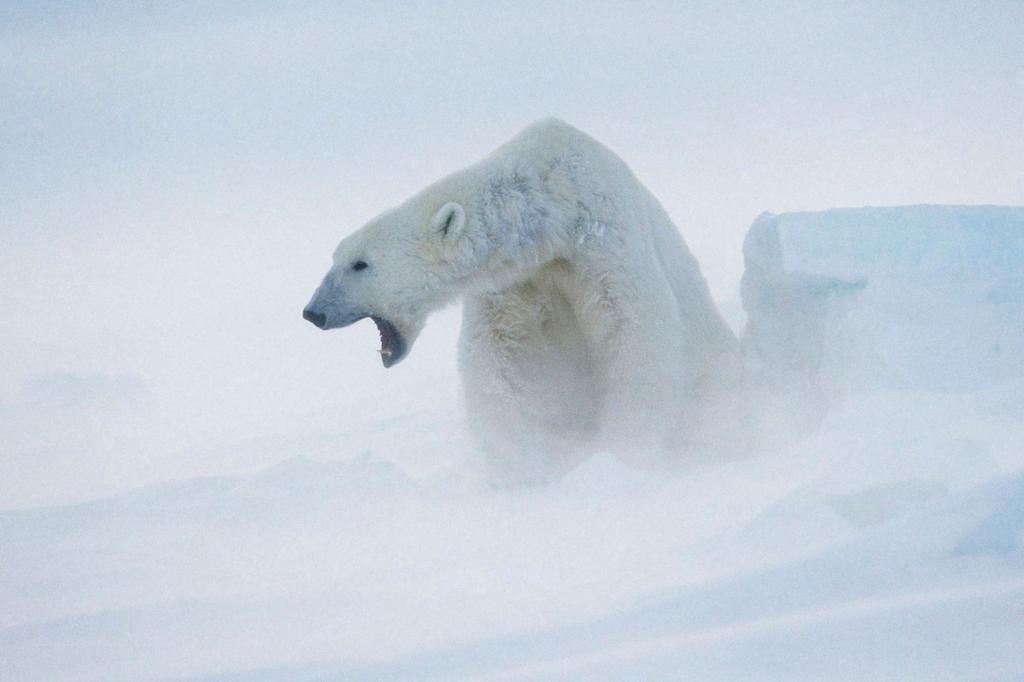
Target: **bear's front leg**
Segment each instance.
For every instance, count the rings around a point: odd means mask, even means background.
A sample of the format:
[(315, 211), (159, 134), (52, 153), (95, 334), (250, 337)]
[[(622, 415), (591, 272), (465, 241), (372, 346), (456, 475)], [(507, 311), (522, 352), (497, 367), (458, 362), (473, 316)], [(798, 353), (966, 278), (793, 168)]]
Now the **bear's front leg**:
[(524, 283), (505, 290), (466, 299), (460, 343), (460, 371), (468, 418), (492, 480), (503, 485), (529, 485), (559, 477), (581, 461), (596, 433), (601, 394), (590, 351), (580, 332), (569, 304), (558, 291), (537, 283)]

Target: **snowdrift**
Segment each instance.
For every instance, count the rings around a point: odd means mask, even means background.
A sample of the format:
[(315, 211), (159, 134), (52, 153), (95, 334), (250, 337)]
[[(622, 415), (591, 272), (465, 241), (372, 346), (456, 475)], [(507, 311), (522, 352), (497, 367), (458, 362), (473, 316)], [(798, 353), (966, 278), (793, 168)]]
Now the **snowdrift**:
[(945, 390), (975, 390), (1024, 374), (1024, 209), (986, 206), (926, 206), (838, 209), (817, 213), (764, 214), (755, 221), (744, 242), (745, 270), (740, 291), (748, 321), (742, 337), (750, 380), (766, 410), (767, 427), (777, 430), (786, 422), (800, 430), (816, 425), (828, 408), (852, 392), (882, 388), (914, 388)]

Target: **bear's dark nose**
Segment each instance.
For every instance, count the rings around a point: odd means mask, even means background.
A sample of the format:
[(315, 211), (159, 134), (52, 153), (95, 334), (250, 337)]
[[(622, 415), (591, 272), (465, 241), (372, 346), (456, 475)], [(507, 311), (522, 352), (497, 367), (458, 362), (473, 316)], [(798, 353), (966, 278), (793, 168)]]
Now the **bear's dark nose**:
[(326, 325), (326, 315), (322, 313), (317, 313), (305, 308), (302, 317), (312, 323), (320, 329), (324, 329)]

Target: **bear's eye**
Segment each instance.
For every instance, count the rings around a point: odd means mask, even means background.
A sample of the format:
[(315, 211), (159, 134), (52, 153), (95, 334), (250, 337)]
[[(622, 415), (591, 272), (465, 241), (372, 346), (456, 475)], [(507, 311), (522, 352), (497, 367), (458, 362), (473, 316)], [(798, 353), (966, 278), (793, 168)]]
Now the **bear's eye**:
[(364, 261), (360, 260), (355, 262), (352, 266), (352, 270), (359, 271), (366, 269), (369, 265)]

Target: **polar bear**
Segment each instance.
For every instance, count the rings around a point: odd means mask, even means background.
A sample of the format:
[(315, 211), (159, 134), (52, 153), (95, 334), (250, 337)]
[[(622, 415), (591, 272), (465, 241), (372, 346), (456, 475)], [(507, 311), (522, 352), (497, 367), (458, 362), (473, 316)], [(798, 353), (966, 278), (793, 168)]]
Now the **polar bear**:
[(659, 202), (612, 151), (564, 122), (551, 119), (534, 123), (478, 163), (438, 181), (344, 239), (334, 252), (333, 264), (302, 315), (322, 330), (343, 327), (369, 316), (379, 328), (383, 366), (392, 367), (409, 353), (429, 314), (461, 296), (464, 306), (459, 352), (460, 374), (469, 422), (497, 474), (527, 481), (563, 473), (598, 446), (647, 465), (722, 449), (737, 432), (735, 390), (741, 371), (737, 340), (713, 304), (699, 266)]

